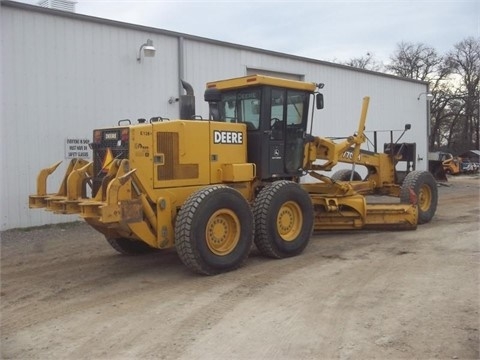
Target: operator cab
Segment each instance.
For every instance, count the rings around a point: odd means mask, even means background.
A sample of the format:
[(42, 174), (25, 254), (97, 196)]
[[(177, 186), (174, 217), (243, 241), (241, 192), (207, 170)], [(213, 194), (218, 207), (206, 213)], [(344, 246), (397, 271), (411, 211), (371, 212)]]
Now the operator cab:
[(263, 180), (275, 178), (289, 179), (301, 175), (302, 171), (310, 95), (314, 93), (316, 88), (316, 84), (256, 75), (209, 83), (205, 92), (205, 99), (209, 104), (209, 120), (220, 121), (246, 124), (248, 140), (247, 144), (248, 152), (248, 161), (256, 164), (258, 177)]

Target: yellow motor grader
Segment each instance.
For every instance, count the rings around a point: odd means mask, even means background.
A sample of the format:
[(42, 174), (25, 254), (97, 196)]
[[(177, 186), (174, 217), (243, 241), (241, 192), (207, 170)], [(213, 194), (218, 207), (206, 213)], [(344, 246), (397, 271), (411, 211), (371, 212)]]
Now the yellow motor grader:
[[(323, 107), (323, 96), (318, 90), (324, 85), (256, 75), (207, 83), (204, 98), (209, 104), (209, 119), (202, 119), (195, 115), (193, 91), (188, 83), (182, 82), (187, 94), (180, 97), (181, 120), (169, 120), (159, 117), (133, 124), (120, 121), (117, 127), (94, 129), (92, 138), (93, 162), (75, 158), (70, 163), (57, 193), (47, 195), (47, 177), (58, 167), (59, 163), (40, 171), (37, 180), (37, 194), (29, 196), (29, 207), (44, 208), (58, 214), (78, 214), (90, 225), (104, 235), (112, 247), (122, 254), (137, 254), (174, 247), (183, 263), (194, 272), (211, 275), (235, 269), (244, 263), (254, 243), (263, 255), (275, 258), (289, 257), (301, 253), (308, 244), (312, 231), (352, 229), (415, 229), (419, 223), (428, 222), (434, 215), (437, 204), (437, 184), (429, 172), (412, 171), (399, 183), (395, 165), (403, 156), (401, 150), (366, 154), (359, 149), (365, 138), (364, 132), (369, 98), (364, 98), (357, 132), (340, 142), (308, 134), (309, 114)], [(324, 174), (340, 162), (364, 165), (368, 170), (367, 178), (359, 179), (353, 168), (350, 172), (340, 171), (329, 177)], [(367, 194), (381, 194), (401, 198), (393, 203), (366, 203)], [(304, 183), (305, 174), (315, 178), (314, 182)]]

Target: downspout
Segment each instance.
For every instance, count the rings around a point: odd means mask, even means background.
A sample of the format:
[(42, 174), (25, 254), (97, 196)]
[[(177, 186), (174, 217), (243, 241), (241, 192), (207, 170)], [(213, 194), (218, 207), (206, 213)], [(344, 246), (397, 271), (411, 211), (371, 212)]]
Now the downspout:
[[(429, 146), (430, 142), (431, 128), (431, 101), (427, 99), (426, 104), (427, 102), (427, 145), (427, 151), (430, 151)], [(429, 86), (428, 84), (427, 87), (427, 93), (430, 93)]]
[[(184, 59), (185, 61), (184, 52), (184, 37), (178, 36), (178, 43), (178, 82), (181, 87), (179, 89), (179, 119), (189, 120), (195, 118), (195, 99), (193, 89), (190, 84), (183, 80), (185, 72)], [(183, 95), (183, 90), (186, 90), (186, 95)]]
[[(427, 98), (426, 105), (427, 107), (426, 111), (427, 121), (426, 120), (427, 127), (426, 136), (427, 134), (426, 145), (427, 170), (428, 172), (428, 154), (431, 149), (430, 148), (431, 125), (431, 102), (432, 101)], [(427, 83), (427, 94), (431, 93), (430, 92), (429, 86)], [(419, 160), (423, 160), (423, 158), (421, 159), (417, 159)]]
[(178, 91), (179, 89), (178, 94), (182, 94), (182, 86), (181, 82), (184, 77), (184, 37), (180, 36), (178, 38), (178, 61), (177, 65), (178, 69), (178, 84), (179, 86)]

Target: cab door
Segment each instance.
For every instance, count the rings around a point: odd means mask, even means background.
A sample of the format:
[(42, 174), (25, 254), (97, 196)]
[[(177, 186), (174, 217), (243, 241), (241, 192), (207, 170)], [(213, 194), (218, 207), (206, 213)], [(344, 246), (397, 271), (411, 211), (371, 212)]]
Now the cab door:
[(304, 144), (308, 106), (308, 95), (301, 91), (290, 90), (278, 88), (271, 88), (270, 130), (265, 132), (267, 138), (265, 139), (268, 143), (269, 167), (269, 171), (271, 175), (284, 176), (294, 176), (299, 174), (303, 163), (304, 149)]

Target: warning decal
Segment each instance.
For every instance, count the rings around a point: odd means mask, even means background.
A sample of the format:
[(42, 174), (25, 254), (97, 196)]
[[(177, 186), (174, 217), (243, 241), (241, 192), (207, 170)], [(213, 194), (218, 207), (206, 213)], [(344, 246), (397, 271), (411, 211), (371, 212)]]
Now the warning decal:
[(65, 141), (65, 159), (80, 158), (86, 159), (90, 158), (90, 150), (89, 146), (90, 140), (83, 138), (67, 138)]
[(107, 149), (104, 160), (103, 160), (101, 172), (107, 173), (109, 171), (114, 159), (112, 152), (110, 148), (107, 148)]

